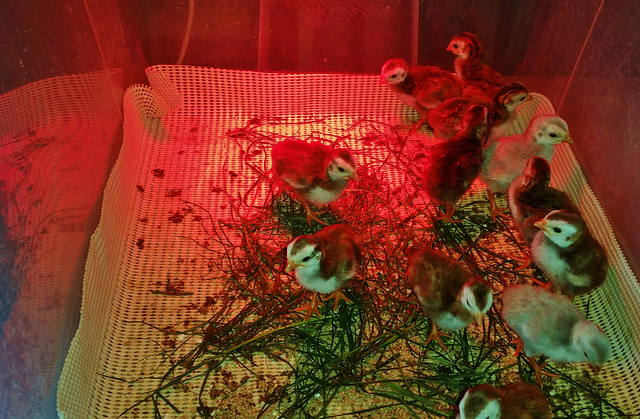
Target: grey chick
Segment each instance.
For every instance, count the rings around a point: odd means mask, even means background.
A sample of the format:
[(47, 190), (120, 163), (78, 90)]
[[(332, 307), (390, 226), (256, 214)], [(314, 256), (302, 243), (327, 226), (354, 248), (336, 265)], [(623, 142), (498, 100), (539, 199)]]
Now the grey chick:
[(608, 259), (602, 246), (591, 234), (582, 216), (578, 213), (561, 210), (555, 210), (548, 213), (542, 220), (535, 222), (534, 226), (540, 229), (533, 239), (531, 246), (531, 254), (532, 260), (544, 273), (559, 291), (571, 298), (587, 293), (602, 285), (605, 280), (609, 265)]
[(554, 152), (555, 145), (565, 142), (572, 143), (567, 123), (561, 118), (556, 115), (542, 115), (533, 119), (529, 124), (525, 133), (495, 139), (483, 149), (483, 162), (480, 174), (481, 181), (487, 185), (491, 207), (491, 215), (493, 219), (500, 214), (496, 207), (494, 194), (503, 193), (507, 191), (512, 181), (521, 174), (526, 165), (529, 158), (536, 156), (542, 157), (551, 162)]
[(527, 284), (520, 284), (506, 287), (502, 295), (502, 317), (509, 326), (519, 337), (518, 354), (520, 348), (524, 349), (530, 364), (534, 368), (538, 382), (542, 387), (541, 374), (552, 375), (543, 372), (534, 357), (544, 355), (554, 362), (586, 362), (595, 367), (601, 367), (611, 356), (611, 348), (609, 340), (601, 328), (586, 319), (580, 310), (568, 299), (562, 295), (551, 293), (540, 287)]

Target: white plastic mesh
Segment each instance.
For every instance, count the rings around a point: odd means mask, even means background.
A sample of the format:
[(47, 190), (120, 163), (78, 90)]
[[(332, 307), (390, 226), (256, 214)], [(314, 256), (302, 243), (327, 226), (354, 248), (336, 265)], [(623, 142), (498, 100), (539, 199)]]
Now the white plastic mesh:
[[(72, 335), (77, 314), (76, 310), (81, 270), (86, 258), (86, 244), (90, 235), (87, 223), (102, 193), (108, 170), (108, 160), (115, 140), (122, 135), (122, 115), (119, 105), (124, 92), (121, 70), (113, 70), (85, 74), (62, 76), (31, 83), (0, 96), (0, 188), (2, 192), (2, 214), (8, 230), (2, 233), (16, 242), (17, 252), (13, 260), (4, 251), (9, 244), (3, 243), (2, 263), (12, 262), (11, 279), (2, 277), (2, 296), (10, 295), (12, 287), (17, 294), (1, 301), (3, 314), (9, 311), (8, 318), (4, 318), (0, 351), (2, 357), (0, 376), (0, 417), (37, 417), (43, 414), (55, 391), (58, 370), (66, 355), (65, 340)], [(121, 94), (116, 98), (119, 85)]]
[[(158, 342), (164, 338), (159, 328), (192, 320), (197, 315), (187, 309), (190, 303), (199, 305), (219, 287), (215, 273), (208, 272), (207, 256), (190, 238), (204, 239), (202, 227), (184, 201), (194, 202), (207, 208), (215, 218), (231, 219), (231, 212), (219, 189), (246, 192), (256, 179), (255, 173), (248, 173), (235, 145), (226, 134), (255, 118), (281, 118), (298, 123), (282, 125), (282, 134), (345, 134), (345, 140), (362, 165), (379, 158), (375, 151), (354, 140), (367, 134), (346, 130), (359, 120), (379, 121), (391, 126), (407, 124), (418, 115), (404, 106), (372, 75), (293, 75), (212, 69), (183, 66), (155, 66), (147, 70), (151, 86), (132, 86), (125, 95), (125, 139), (106, 189), (101, 221), (92, 238), (85, 276), (81, 321), (62, 374), (58, 398), (60, 413), (66, 418), (115, 417), (154, 390), (165, 363)], [(606, 248), (613, 266), (606, 283), (589, 298), (589, 316), (605, 330), (614, 345), (613, 360), (606, 364), (598, 379), (611, 386), (611, 400), (628, 412), (638, 412), (637, 384), (640, 380), (640, 355), (638, 351), (638, 332), (640, 289), (620, 250), (602, 209), (590, 190), (569, 147), (560, 146), (552, 164), (554, 185), (567, 191), (579, 204), (594, 234)], [(511, 132), (522, 132), (533, 115), (553, 113), (552, 105), (542, 95), (534, 95), (534, 100), (520, 110)], [(171, 401), (188, 417), (196, 415), (197, 383), (176, 391)], [(189, 295), (171, 296), (156, 294), (167, 280), (182, 280)], [(127, 414), (131, 417), (148, 417), (153, 410), (148, 402)], [(387, 173), (391, 184), (402, 182), (403, 173)], [(410, 141), (431, 142), (424, 129)], [(256, 368), (268, 368), (268, 362), (256, 356)], [(270, 165), (268, 153), (259, 160), (267, 169)], [(165, 405), (160, 409), (169, 417), (176, 414)], [(266, 191), (260, 189), (254, 194), (258, 202)], [(584, 308), (587, 298), (577, 298), (576, 303)], [(483, 188), (475, 188), (473, 193), (482, 196)]]

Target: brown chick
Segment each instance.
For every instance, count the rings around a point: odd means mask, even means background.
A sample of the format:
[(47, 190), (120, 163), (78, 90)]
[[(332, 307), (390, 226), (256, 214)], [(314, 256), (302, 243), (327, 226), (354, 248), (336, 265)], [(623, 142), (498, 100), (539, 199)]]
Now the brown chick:
[(486, 133), (487, 119), (487, 109), (480, 105), (473, 105), (467, 112), (464, 119), (464, 128), (452, 139), (435, 144), (428, 153), (423, 177), (425, 190), (428, 196), (435, 202), (439, 204), (444, 204), (448, 207), (445, 214), (441, 219), (449, 222), (455, 210), (455, 204), (469, 188), (480, 172), (482, 161), (482, 147)]
[(529, 159), (526, 166), (521, 175), (512, 182), (508, 191), (508, 197), (509, 207), (516, 226), (527, 244), (531, 245), (533, 239), (541, 230), (533, 225), (542, 219), (552, 210), (564, 210), (575, 213), (579, 213), (578, 209), (571, 201), (567, 194), (549, 186), (551, 176), (550, 165), (546, 159), (536, 156)]
[(522, 382), (514, 382), (498, 388), (488, 384), (483, 384), (467, 390), (459, 405), (460, 419), (550, 419), (552, 415), (548, 402), (540, 389), (533, 384)]
[(428, 121), (437, 138), (442, 139), (452, 138), (462, 127), (462, 121), (465, 113), (472, 104), (479, 104), (488, 108), (488, 125), (492, 136), (494, 131), (506, 126), (506, 132), (513, 116), (515, 108), (530, 98), (529, 93), (526, 87), (520, 83), (514, 82), (503, 85), (492, 100), (484, 95), (465, 95), (447, 100), (437, 107), (429, 112)]
[(494, 105), (493, 103), (494, 114), (490, 118), (489, 137), (488, 142), (495, 138), (503, 137), (509, 134), (509, 127), (516, 115), (516, 109), (521, 105), (528, 101), (531, 97), (529, 91), (522, 83), (516, 82), (511, 82), (503, 85), (498, 91), (494, 97)]
[(488, 282), (478, 277), (474, 277), (461, 263), (439, 251), (425, 248), (416, 250), (410, 255), (407, 273), (408, 284), (415, 294), (421, 306), (423, 313), (432, 320), (432, 329), (426, 344), (435, 339), (445, 352), (447, 349), (440, 338), (438, 327), (448, 331), (455, 331), (468, 326), (475, 321), (480, 323), (482, 317), (491, 307), (493, 300), (492, 289)]
[(402, 103), (417, 110), (422, 117), (409, 134), (416, 132), (428, 118), (429, 110), (436, 107), (446, 100), (462, 95), (462, 85), (455, 75), (437, 67), (420, 65), (411, 67), (404, 59), (390, 59), (383, 65), (379, 84), (387, 84)]
[(356, 160), (348, 149), (330, 147), (319, 142), (308, 143), (300, 140), (285, 140), (273, 145), (272, 153), (273, 170), (277, 176), (301, 202), (305, 209), (309, 226), (312, 218), (321, 224), (327, 224), (315, 216), (309, 207), (308, 202), (318, 205), (324, 205), (337, 200), (347, 186), (350, 179), (359, 181)]
[(492, 69), (487, 65), (482, 63), (484, 52), (483, 46), (475, 34), (468, 32), (462, 32), (454, 37), (446, 48), (457, 56), (454, 62), (455, 71), (463, 84), (463, 93), (466, 95), (476, 95), (481, 94), (493, 98), (499, 89), (503, 84), (503, 79), (501, 74)]
[(463, 96), (449, 99), (430, 111), (428, 117), (429, 125), (438, 139), (449, 139), (454, 137), (463, 127), (463, 122), (465, 114), (472, 105), (481, 105), (487, 108), (489, 116), (493, 114), (493, 101), (484, 95), (474, 96), (465, 95)]
[(362, 256), (359, 239), (354, 231), (349, 226), (342, 224), (335, 224), (324, 228), (312, 235), (299, 236), (287, 245), (287, 271), (293, 271), (298, 282), (306, 289), (313, 291), (312, 301), (310, 305), (299, 308), (300, 311), (308, 311), (305, 320), (309, 318), (312, 313), (319, 313), (317, 306), (317, 293), (332, 294), (326, 299), (334, 299), (334, 312), (341, 299), (349, 301), (341, 289), (357, 272), (362, 262)]

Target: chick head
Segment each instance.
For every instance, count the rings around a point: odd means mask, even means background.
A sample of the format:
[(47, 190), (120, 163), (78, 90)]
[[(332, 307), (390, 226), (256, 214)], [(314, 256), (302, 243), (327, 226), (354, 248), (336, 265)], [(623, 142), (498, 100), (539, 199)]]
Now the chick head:
[(503, 85), (496, 94), (496, 104), (505, 108), (510, 111), (514, 109), (514, 108), (530, 99), (530, 94), (527, 88), (522, 83), (516, 82), (512, 82)]
[(459, 403), (460, 419), (476, 419), (480, 418), (487, 419), (495, 419), (500, 418), (500, 408), (499, 395), (495, 388), (487, 384), (484, 384), (467, 390), (465, 394)]
[(315, 236), (308, 235), (298, 237), (288, 244), (287, 249), (287, 264), (286, 271), (289, 272), (299, 269), (310, 269), (318, 266), (323, 258), (324, 251), (321, 243)]
[(575, 326), (572, 334), (572, 338), (575, 348), (583, 354), (586, 362), (594, 366), (598, 367), (604, 364), (611, 356), (611, 346), (608, 338), (602, 329), (590, 321), (584, 320)]
[(327, 162), (327, 174), (331, 180), (336, 181), (351, 179), (359, 182), (359, 178), (357, 174), (357, 164), (354, 157), (348, 149), (335, 149), (329, 156)]
[(563, 142), (574, 143), (569, 133), (568, 123), (556, 115), (543, 115), (535, 118), (530, 124), (527, 130), (532, 130), (533, 135), (538, 142), (544, 144), (558, 144)]
[(478, 38), (475, 34), (468, 32), (462, 32), (454, 37), (450, 42), (446, 51), (450, 51), (460, 58), (465, 59), (471, 56), (483, 55), (483, 48)]
[(406, 60), (398, 58), (388, 60), (382, 67), (381, 75), (379, 85), (386, 84), (392, 85), (402, 83), (406, 78), (409, 72), (410, 67)]
[(579, 214), (572, 213), (562, 210), (555, 210), (550, 212), (541, 220), (533, 224), (545, 232), (543, 233), (553, 242), (560, 247), (568, 247), (577, 241), (587, 229), (586, 223)]
[(493, 302), (493, 295), (491, 285), (485, 280), (479, 277), (475, 277), (466, 281), (461, 291), (460, 301), (465, 309), (472, 313), (478, 323), (481, 323), (482, 316), (489, 310)]

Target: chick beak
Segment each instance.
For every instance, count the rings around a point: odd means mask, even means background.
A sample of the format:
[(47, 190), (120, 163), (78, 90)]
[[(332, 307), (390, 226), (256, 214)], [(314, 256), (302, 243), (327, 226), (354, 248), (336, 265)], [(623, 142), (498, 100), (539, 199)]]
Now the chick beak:
[(357, 173), (354, 170), (354, 173), (353, 171), (349, 177), (355, 181), (358, 182), (360, 182), (360, 179)]
[(379, 85), (381, 85), (386, 84), (386, 80), (384, 76), (381, 75), (379, 81)]
[(474, 317), (476, 322), (479, 326), (483, 324), (483, 319), (484, 315), (481, 313), (474, 313)]
[(542, 230), (549, 234), (549, 232), (547, 228), (547, 223), (544, 219), (534, 223), (534, 226), (541, 229)]
[(293, 261), (288, 261), (285, 271), (287, 272), (291, 272), (297, 268), (300, 267), (305, 267), (305, 265), (299, 264)]
[(562, 143), (563, 142), (571, 144), (573, 143), (573, 140), (570, 135), (568, 135), (563, 139)]
[(590, 364), (589, 365), (589, 366), (595, 375), (598, 375), (601, 371), (602, 367), (601, 366), (597, 366)]

